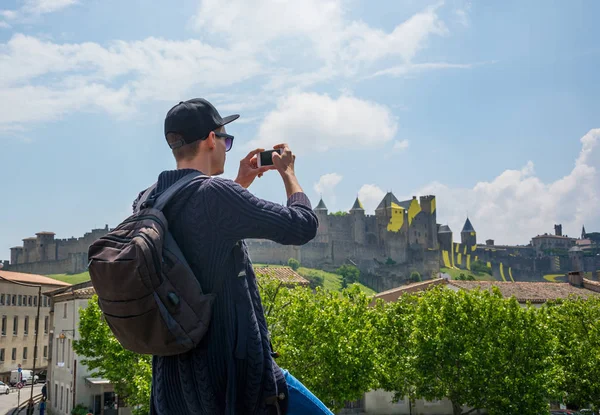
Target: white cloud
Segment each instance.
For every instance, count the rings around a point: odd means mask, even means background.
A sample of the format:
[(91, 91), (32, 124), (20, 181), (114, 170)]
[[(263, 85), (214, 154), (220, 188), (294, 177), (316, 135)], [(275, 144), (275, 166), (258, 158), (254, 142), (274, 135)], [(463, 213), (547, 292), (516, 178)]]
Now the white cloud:
[(4, 21), (0, 21), (0, 28), (11, 28), (11, 27), (8, 23)]
[(392, 146), (392, 151), (397, 153), (405, 151), (409, 146), (410, 145), (409, 140), (405, 139), (401, 141), (395, 141), (393, 147)]
[(322, 78), (322, 73), (316, 78), (310, 75), (324, 71), (344, 75), (352, 75), (364, 64), (368, 65), (383, 58), (396, 56), (409, 63), (418, 52), (425, 47), (428, 39), (433, 35), (444, 36), (449, 32), (437, 13), (438, 6), (429, 7), (397, 25), (389, 32), (372, 27), (361, 21), (347, 19), (344, 13), (345, 1), (339, 0), (257, 0), (250, 2), (242, 0), (231, 0), (225, 4), (217, 0), (202, 0), (193, 21), (196, 28), (219, 38), (223, 38), (231, 44), (241, 45), (265, 56), (268, 61), (278, 62), (279, 58), (292, 59), (300, 57), (302, 61), (314, 63), (316, 57), (323, 65), (309, 68), (301, 77), (318, 82)]
[(358, 195), (359, 199), (362, 203), (365, 209), (366, 213), (372, 214), (385, 195), (387, 193), (377, 186), (373, 184), (364, 184), (359, 190)]
[[(17, 33), (5, 44), (0, 44), (0, 94), (5, 98), (0, 105), (0, 131), (18, 128), (15, 124), (53, 120), (70, 111), (87, 110), (101, 110), (120, 116), (133, 113), (138, 103), (143, 100), (155, 100), (178, 101), (193, 87), (212, 89), (226, 86), (248, 79), (260, 72), (260, 65), (250, 57), (224, 49), (212, 47), (196, 40), (180, 41), (170, 41), (154, 38), (131, 42), (118, 41), (106, 47), (91, 42), (76, 44), (57, 44)], [(51, 74), (55, 82), (48, 85), (32, 85), (32, 81)]]
[(336, 186), (340, 183), (343, 178), (343, 176), (337, 173), (328, 173), (323, 175), (322, 175), (317, 183), (315, 183), (313, 187), (316, 193), (317, 193), (331, 204), (331, 206), (335, 206), (336, 201), (335, 190)]
[(37, 14), (42, 14), (55, 12), (75, 4), (79, 1), (75, 0), (27, 0), (23, 8), (25, 10), (32, 13)]
[(376, 103), (344, 95), (336, 99), (315, 93), (300, 93), (290, 95), (279, 102), (276, 109), (268, 114), (259, 128), (257, 138), (248, 143), (248, 148), (260, 147), (269, 148), (284, 139), (295, 153), (323, 152), (335, 149), (356, 149), (377, 147), (393, 139), (397, 130), (397, 122), (387, 107)]
[(455, 240), (458, 240), (467, 212), (478, 234), (478, 240), (495, 239), (497, 244), (527, 244), (533, 236), (553, 231), (553, 224), (563, 223), (563, 232), (572, 236), (578, 236), (583, 224), (600, 225), (600, 212), (597, 208), (600, 204), (600, 129), (593, 129), (581, 138), (582, 149), (571, 172), (567, 175), (553, 182), (545, 183), (535, 175), (534, 164), (530, 161), (520, 170), (506, 170), (490, 182), (479, 182), (472, 188), (452, 188), (438, 182), (432, 183), (419, 190), (417, 194), (433, 194), (437, 196), (438, 223), (448, 223), (453, 231)]
[(447, 69), (470, 69), (475, 65), (470, 63), (466, 64), (461, 64), (441, 62), (430, 62), (432, 63), (408, 64), (403, 64), (378, 71), (366, 77), (367, 78), (372, 78), (380, 76), (389, 76), (398, 77), (425, 71)]
[(468, 15), (466, 11), (462, 9), (458, 9), (453, 13), (455, 13), (458, 23), (465, 27), (469, 27), (470, 24)]
[[(362, 21), (349, 19), (345, 13), (348, 0), (258, 0), (254, 1), (232, 0), (225, 3), (215, 0), (202, 0), (192, 22), (202, 33), (202, 40), (193, 39), (176, 41), (154, 38), (132, 41), (114, 41), (104, 45), (92, 42), (74, 43), (58, 43), (17, 33), (5, 43), (0, 43), (0, 95), (26, 95), (20, 116), (12, 109), (0, 115), (0, 130), (19, 129), (31, 122), (50, 121), (72, 111), (87, 110), (106, 110), (118, 116), (134, 113), (141, 101), (178, 101), (200, 87), (207, 94), (250, 79), (256, 80), (253, 93), (244, 93), (237, 103), (262, 107), (262, 113), (279, 100), (280, 106), (261, 127), (265, 133), (282, 118), (290, 119), (288, 108), (302, 109), (301, 113), (318, 124), (311, 129), (301, 128), (303, 132), (325, 134), (329, 143), (316, 147), (321, 151), (344, 142), (355, 148), (360, 141), (376, 144), (392, 140), (397, 125), (386, 108), (348, 96), (334, 100), (302, 91), (315, 84), (343, 77), (355, 77), (372, 70), (372, 66), (383, 60), (390, 65), (396, 60), (407, 66), (432, 36), (445, 36), (448, 32), (435, 7), (428, 7), (387, 31), (368, 25)], [(17, 10), (2, 10), (4, 26), (13, 21), (20, 22), (29, 17), (58, 11), (78, 3), (78, 0), (24, 0), (23, 6)], [(320, 108), (334, 111), (319, 114), (306, 106), (312, 99)], [(289, 132), (308, 122), (295, 119), (296, 125), (284, 128)], [(94, 99), (88, 92), (94, 89), (101, 95)], [(366, 121), (368, 114), (376, 116), (369, 126)], [(367, 110), (366, 116), (360, 117), (358, 110)], [(43, 106), (48, 107), (40, 112), (32, 111)], [(347, 109), (353, 118), (343, 115)], [(314, 135), (309, 141), (320, 142)]]

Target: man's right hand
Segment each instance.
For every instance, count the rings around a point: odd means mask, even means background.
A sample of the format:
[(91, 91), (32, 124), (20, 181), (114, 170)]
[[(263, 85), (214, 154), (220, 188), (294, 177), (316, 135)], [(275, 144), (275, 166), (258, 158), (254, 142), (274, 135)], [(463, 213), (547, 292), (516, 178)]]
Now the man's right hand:
[(272, 153), (273, 164), (282, 176), (289, 174), (295, 175), (294, 166), (295, 156), (289, 148), (286, 143), (282, 143), (274, 146), (273, 149), (281, 149), (281, 154), (276, 152)]
[(274, 152), (272, 156), (274, 165), (281, 175), (286, 189), (288, 199), (292, 194), (303, 191), (296, 178), (294, 168), (295, 156), (289, 148), (287, 144), (283, 143), (272, 147), (275, 149), (281, 149), (282, 151), (281, 155), (276, 152)]

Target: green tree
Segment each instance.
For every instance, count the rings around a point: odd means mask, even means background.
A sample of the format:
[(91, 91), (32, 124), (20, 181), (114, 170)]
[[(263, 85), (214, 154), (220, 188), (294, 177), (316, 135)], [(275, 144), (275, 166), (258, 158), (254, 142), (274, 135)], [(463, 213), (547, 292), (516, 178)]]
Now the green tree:
[(300, 266), (300, 262), (297, 260), (293, 258), (289, 258), (288, 262), (288, 266), (291, 268), (295, 271), (297, 271)]
[(385, 263), (387, 265), (394, 265), (396, 264), (396, 260), (395, 262), (391, 257), (388, 257)]
[(580, 406), (591, 404), (596, 408), (600, 408), (600, 384), (597, 380), (600, 376), (600, 299), (594, 296), (586, 300), (580, 298), (557, 302), (549, 305), (551, 316), (550, 322), (557, 339), (557, 349), (556, 358), (562, 372), (560, 377), (561, 382), (559, 386), (560, 394), (567, 402)]
[(410, 342), (413, 349), (415, 396), (430, 400), (446, 397), (452, 401), (454, 415), (462, 414), (462, 406), (476, 408), (486, 408), (490, 415), (514, 413), (538, 414), (547, 411), (547, 395), (552, 388), (552, 381), (555, 367), (552, 363), (553, 338), (548, 328), (547, 318), (538, 316), (534, 308), (522, 308), (515, 299), (505, 300), (496, 288), (493, 292), (475, 290), (471, 291), (461, 290), (457, 292), (437, 288), (424, 293), (419, 300), (414, 319)]
[(291, 372), (328, 406), (334, 410), (342, 408), (345, 401), (358, 399), (374, 385), (374, 373), (378, 360), (374, 345), (374, 310), (369, 307), (369, 299), (356, 285), (339, 293), (327, 291), (317, 288), (315, 292), (305, 288), (282, 289), (274, 296), (277, 286), (270, 282), (261, 281), (261, 295), (264, 307), (271, 311), (267, 317), (275, 350), (280, 354), (277, 363)]
[(415, 348), (411, 341), (413, 330), (413, 323), (419, 298), (415, 295), (406, 294), (401, 296), (394, 302), (384, 304), (380, 302), (375, 304), (374, 312), (376, 329), (375, 346), (379, 355), (376, 376), (378, 383), (378, 387), (390, 392), (394, 392), (394, 402), (407, 397), (412, 401), (416, 400), (415, 389), (415, 375), (413, 362), (414, 358)]
[(345, 264), (336, 269), (336, 274), (340, 275), (346, 279), (347, 284), (351, 284), (359, 281), (360, 273), (359, 269), (355, 265)]
[(485, 273), (491, 275), (493, 274), (492, 271), (491, 267), (488, 267), (486, 263), (480, 260), (476, 260), (471, 263), (471, 270), (476, 273)]
[(414, 272), (411, 272), (410, 277), (409, 276), (410, 281), (415, 282), (420, 282), (422, 279), (420, 273), (416, 271), (412, 271)]
[(335, 216), (344, 216), (348, 215), (348, 212), (340, 211), (336, 211), (338, 212), (333, 212), (332, 215)]
[(88, 367), (94, 376), (102, 377), (108, 379), (114, 387), (117, 394), (125, 399), (128, 406), (132, 408), (134, 415), (149, 414), (151, 375), (151, 356), (137, 354), (124, 349), (112, 333), (104, 319), (98, 304), (98, 299), (95, 294), (89, 301), (87, 307), (80, 310), (79, 328), (80, 340), (74, 341), (73, 348), (83, 358), (82, 363)]

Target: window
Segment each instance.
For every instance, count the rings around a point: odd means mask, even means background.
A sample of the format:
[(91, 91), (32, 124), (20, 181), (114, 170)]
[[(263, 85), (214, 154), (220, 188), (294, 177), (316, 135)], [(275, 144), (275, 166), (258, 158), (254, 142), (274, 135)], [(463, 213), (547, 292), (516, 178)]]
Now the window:
[(71, 341), (69, 338), (68, 343), (67, 361), (67, 367), (70, 368), (71, 352)]
[(18, 306), (21, 306), (22, 304), (22, 295), (18, 295)]
[(46, 307), (47, 305), (47, 297), (44, 296), (43, 299), (43, 306)]
[(25, 316), (24, 323), (24, 335), (28, 335), (29, 325), (29, 316)]
[(5, 360), (5, 349), (3, 348), (1, 349), (0, 350), (0, 362), (4, 362)]
[(44, 333), (47, 334), (48, 334), (49, 318), (50, 317), (46, 316), (44, 322)]
[(28, 296), (28, 306), (32, 306), (33, 302), (33, 298), (32, 296)]
[(15, 361), (17, 357), (17, 350), (16, 348), (12, 348), (12, 361)]
[(34, 329), (34, 334), (37, 334), (37, 330), (39, 325), (39, 321), (37, 316), (36, 315)]
[(18, 316), (14, 316), (13, 323), (13, 335), (17, 335), (18, 333)]
[(4, 305), (5, 299), (5, 294), (0, 294), (0, 305)]
[(49, 346), (45, 345), (43, 351), (43, 357), (46, 358), (48, 357), (48, 347)]
[(60, 395), (59, 408), (62, 412), (63, 406), (63, 401), (64, 395), (63, 397), (64, 388), (62, 385), (60, 389)]
[(27, 360), (28, 349), (29, 348), (25, 347), (23, 349), (23, 360)]
[(54, 393), (54, 403), (55, 409), (58, 405), (58, 386), (59, 385), (55, 384)]
[(2, 316), (1, 330), (1, 334), (2, 336), (6, 336), (7, 327), (7, 316)]
[(65, 343), (63, 340), (62, 345), (62, 358), (61, 362), (65, 363)]
[(67, 317), (67, 305), (66, 301), (63, 305), (63, 319), (66, 319)]
[(17, 297), (16, 295), (12, 295), (12, 304), (14, 307), (17, 303)]
[(58, 353), (59, 347), (59, 341), (57, 338), (56, 343), (56, 357), (55, 362), (56, 360), (56, 365), (58, 365), (58, 361), (59, 361), (58, 357), (59, 357)]
[(34, 297), (33, 298), (33, 304), (36, 308), (38, 304), (37, 305), (38, 297), (36, 296)]

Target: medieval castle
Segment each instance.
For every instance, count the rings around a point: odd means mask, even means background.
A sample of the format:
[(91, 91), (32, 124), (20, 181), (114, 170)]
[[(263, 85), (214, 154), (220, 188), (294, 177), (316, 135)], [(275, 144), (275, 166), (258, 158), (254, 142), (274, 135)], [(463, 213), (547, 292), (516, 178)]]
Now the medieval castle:
[[(580, 239), (563, 236), (561, 225), (555, 225), (555, 234), (535, 236), (527, 246), (497, 246), (492, 239), (478, 245), (476, 232), (468, 217), (461, 232), (460, 243), (455, 243), (451, 229), (446, 225), (437, 224), (436, 197), (431, 195), (400, 201), (389, 191), (372, 214), (367, 215), (358, 197), (349, 211), (330, 214), (322, 199), (314, 209), (319, 221), (319, 229), (314, 240), (303, 246), (285, 246), (264, 240), (247, 240), (252, 260), (257, 263), (283, 264), (293, 257), (306, 267), (330, 270), (346, 263), (354, 264), (361, 269), (364, 282), (379, 291), (396, 287), (415, 270), (425, 279), (439, 274), (441, 267), (470, 270), (473, 261), (481, 261), (491, 268), (496, 279), (507, 281), (540, 280), (547, 274), (560, 274), (574, 269), (591, 272), (600, 269), (600, 257), (598, 253), (598, 243), (586, 238), (585, 229)], [(109, 231), (108, 225), (101, 229), (95, 229), (80, 238), (56, 239), (53, 232), (38, 232), (35, 237), (23, 239), (23, 246), (11, 247), (11, 260), (4, 263), (6, 269), (40, 274), (73, 273), (84, 271), (87, 266), (87, 251), (91, 242)]]

